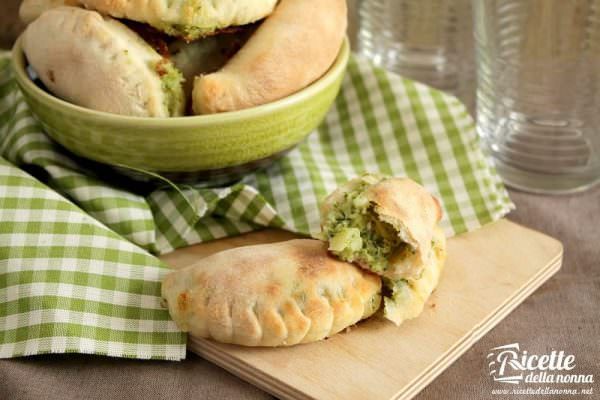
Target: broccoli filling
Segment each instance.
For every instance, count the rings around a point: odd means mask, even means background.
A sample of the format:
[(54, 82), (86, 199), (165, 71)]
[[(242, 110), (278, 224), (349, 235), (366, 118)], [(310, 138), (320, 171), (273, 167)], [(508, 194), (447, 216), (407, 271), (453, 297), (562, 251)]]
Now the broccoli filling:
[(390, 300), (397, 305), (401, 304), (405, 301), (410, 294), (408, 291), (409, 289), (409, 284), (406, 279), (402, 279), (394, 280), (384, 277), (382, 279), (382, 296)]
[[(405, 319), (417, 316), (412, 313), (411, 304), (414, 304), (414, 295), (408, 281), (404, 279), (397, 280), (393, 280), (383, 277), (382, 280), (382, 292), (384, 307), (383, 306), (384, 316), (398, 324)], [(398, 312), (402, 315), (398, 317)]]
[(326, 238), (329, 242), (329, 250), (334, 254), (345, 261), (358, 263), (376, 273), (383, 273), (389, 266), (389, 257), (406, 247), (406, 243), (401, 240), (393, 227), (389, 224), (380, 220), (364, 193), (368, 183), (362, 183), (353, 191), (345, 193), (343, 200), (336, 203), (328, 214), (323, 228)]
[(217, 30), (217, 27), (199, 27), (191, 25), (177, 24), (162, 24), (155, 27), (171, 36), (180, 37), (188, 41), (192, 41), (209, 35), (213, 33)]
[(247, 31), (253, 32), (258, 26), (259, 22), (255, 21), (243, 25), (221, 26), (206, 26), (202, 27), (188, 24), (154, 24), (153, 27), (165, 33), (170, 36), (180, 38), (189, 43), (194, 41), (200, 39), (221, 34), (230, 34)]
[(155, 69), (159, 75), (161, 80), (163, 90), (165, 94), (164, 103), (169, 112), (170, 116), (179, 116), (183, 114), (184, 108), (184, 96), (182, 84), (184, 80), (183, 76), (179, 70), (167, 59), (163, 59), (158, 63), (156, 64)]

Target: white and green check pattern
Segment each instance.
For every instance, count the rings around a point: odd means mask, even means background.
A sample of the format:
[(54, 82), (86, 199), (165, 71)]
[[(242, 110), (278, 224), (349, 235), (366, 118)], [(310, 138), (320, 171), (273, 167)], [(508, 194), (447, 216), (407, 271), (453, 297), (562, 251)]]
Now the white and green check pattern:
[(126, 357), (178, 360), (185, 357), (185, 335), (180, 332), (160, 303), (160, 281), (167, 268), (157, 259), (107, 228), (67, 200), (0, 157), (0, 358), (47, 353), (80, 352)]
[(75, 163), (47, 138), (31, 115), (6, 66), (0, 68), (0, 154), (10, 162), (29, 171), (73, 203), (69, 203), (14, 167), (3, 164), (0, 185), (0, 210), (3, 214), (0, 236), (0, 332), (0, 355), (5, 357), (46, 352), (81, 351), (132, 357), (175, 358), (181, 355), (183, 337), (173, 327), (159, 306), (160, 261), (120, 238), (125, 239), (158, 255), (185, 246), (265, 227), (278, 227), (306, 235), (319, 229), (318, 202), (336, 186), (365, 171), (412, 177), (440, 198), (444, 211), (443, 226), (449, 236), (470, 231), (504, 216), (513, 207), (501, 181), (480, 150), (473, 124), (463, 105), (454, 98), (372, 66), (365, 60), (352, 58), (341, 92), (325, 121), (307, 140), (268, 170), (252, 174), (228, 188), (208, 189), (185, 185), (128, 190)]

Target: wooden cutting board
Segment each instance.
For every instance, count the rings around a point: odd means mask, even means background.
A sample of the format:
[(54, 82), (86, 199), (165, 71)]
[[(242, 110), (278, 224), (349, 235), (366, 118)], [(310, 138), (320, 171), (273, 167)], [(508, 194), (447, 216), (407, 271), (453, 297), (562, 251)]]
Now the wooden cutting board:
[[(557, 240), (505, 220), (501, 220), (476, 231), (450, 239), (448, 243), (448, 260), (439, 286), (428, 302), (422, 315), (417, 319), (406, 322), (398, 328), (386, 321), (371, 319), (359, 324), (348, 332), (337, 335), (325, 341), (286, 348), (247, 348), (231, 345), (225, 345), (189, 336), (189, 349), (247, 381), (283, 399), (358, 399), (383, 400), (412, 398), (543, 283), (559, 270), (562, 260), (562, 245)], [(178, 268), (192, 264), (200, 258), (220, 250), (244, 245), (277, 241), (293, 238), (292, 234), (280, 231), (267, 230), (178, 250), (161, 258), (173, 267)]]

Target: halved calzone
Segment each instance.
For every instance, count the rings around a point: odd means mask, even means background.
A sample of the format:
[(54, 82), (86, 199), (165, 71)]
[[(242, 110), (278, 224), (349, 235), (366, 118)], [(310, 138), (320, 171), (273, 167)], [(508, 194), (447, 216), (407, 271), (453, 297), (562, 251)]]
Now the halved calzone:
[(419, 276), (431, 252), (433, 232), (435, 227), (441, 218), (441, 209), (437, 200), (420, 185), (408, 178), (395, 178), (372, 174), (365, 174), (344, 184), (326, 198), (321, 206), (321, 221), (324, 238), (330, 242), (329, 250), (343, 260), (356, 263), (378, 274), (394, 280)]
[(438, 201), (421, 186), (407, 178), (395, 178), (374, 174), (365, 174), (344, 184), (325, 199), (321, 208), (322, 238), (328, 241), (330, 252), (343, 260), (354, 263), (383, 277), (384, 306), (383, 315), (396, 324), (419, 315), (427, 299), (437, 285), (445, 260), (445, 237), (438, 225), (442, 213)]
[(171, 315), (181, 329), (197, 337), (210, 338), (222, 342), (250, 346), (286, 346), (320, 340), (332, 335), (370, 316), (378, 310), (381, 302), (381, 278), (328, 255), (326, 243), (308, 238), (278, 243), (241, 247), (216, 253), (187, 268), (172, 272), (165, 277), (162, 287), (162, 295), (168, 306)]

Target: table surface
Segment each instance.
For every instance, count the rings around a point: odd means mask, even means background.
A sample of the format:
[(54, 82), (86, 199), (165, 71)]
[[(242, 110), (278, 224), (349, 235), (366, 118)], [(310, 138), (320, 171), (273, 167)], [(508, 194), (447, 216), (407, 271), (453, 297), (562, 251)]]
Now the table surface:
[[(565, 247), (565, 255), (562, 270), (545, 284), (415, 398), (421, 400), (446, 398), (451, 399), (471, 399), (490, 398), (492, 389), (497, 387), (488, 376), (486, 357), (490, 348), (516, 342), (531, 353), (544, 353), (556, 349), (575, 355), (578, 373), (593, 374), (600, 380), (600, 348), (598, 341), (600, 334), (600, 323), (598, 311), (600, 307), (600, 186), (583, 194), (555, 197), (535, 195), (514, 191), (509, 192), (518, 209), (508, 216), (513, 221), (546, 233), (562, 241)], [(0, 361), (0, 399), (121, 399), (134, 400), (195, 398), (200, 399), (263, 399), (272, 397), (190, 352), (186, 360), (181, 363), (114, 359), (103, 357), (76, 355), (62, 355), (40, 356)], [(0, 47), (8, 47), (22, 28), (16, 17), (19, 0), (2, 0), (0, 19)], [(596, 397), (600, 387), (595, 386)]]

